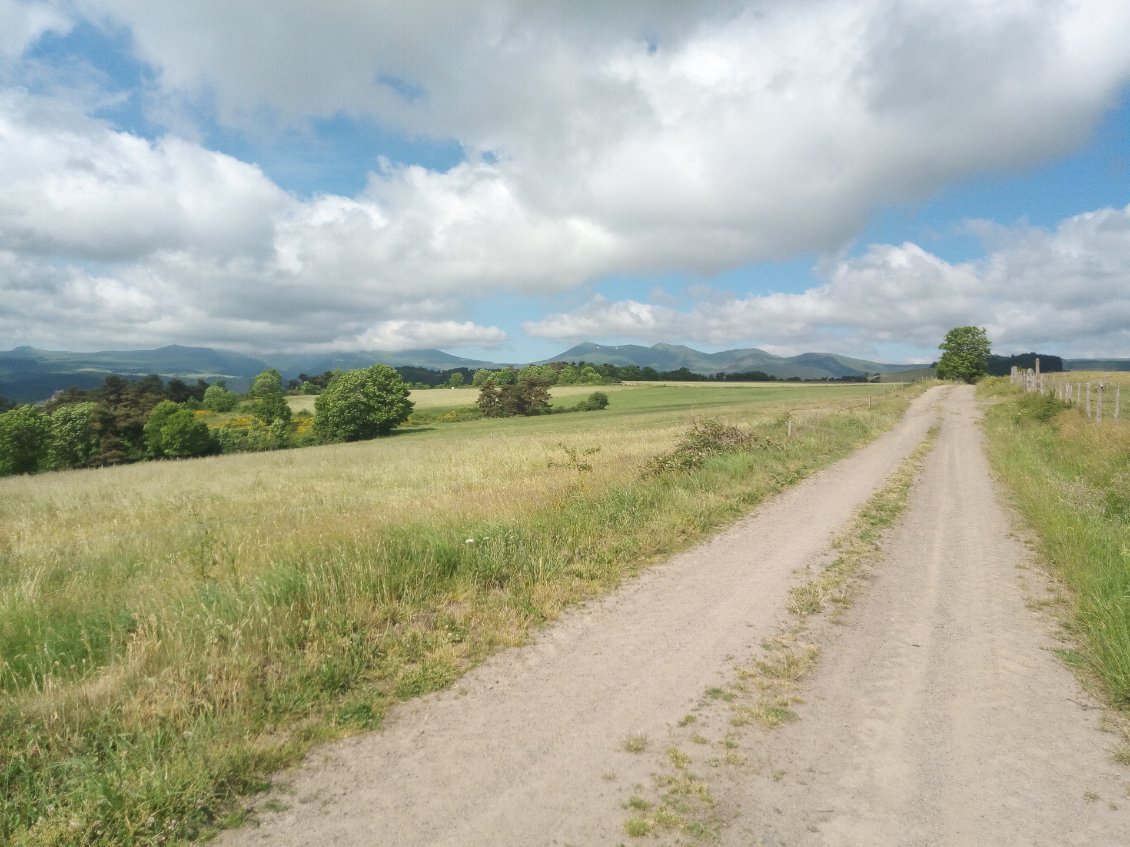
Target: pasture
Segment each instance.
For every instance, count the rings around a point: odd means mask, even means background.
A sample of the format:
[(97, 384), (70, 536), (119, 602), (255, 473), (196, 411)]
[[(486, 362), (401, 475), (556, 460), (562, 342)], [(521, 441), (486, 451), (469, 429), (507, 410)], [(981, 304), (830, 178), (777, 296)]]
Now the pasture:
[[(890, 385), (643, 385), (559, 388), (554, 395), (568, 402), (599, 388), (612, 398), (607, 411), (421, 426), (371, 442), (0, 479), (0, 792), (0, 842), (10, 845), (103, 845), (175, 843), (240, 820), (237, 799), (320, 740), (375, 727), (394, 702), (445, 686), (493, 650), (523, 642), (534, 627), (748, 510), (756, 501), (846, 454), (893, 424), (916, 389)], [(742, 426), (757, 436), (757, 449), (714, 456), (686, 472), (646, 473), (647, 461), (675, 448), (692, 420), (704, 417)], [(478, 395), (474, 388), (416, 392), (419, 407), (467, 406)]]
[[(1071, 407), (1050, 396), (1023, 393), (1004, 378), (986, 381), (978, 390), (995, 401), (987, 414), (988, 452), (1000, 479), (1008, 486), (1014, 503), (1026, 522), (1042, 559), (1066, 589), (1057, 600), (1073, 642), (1060, 652), (1123, 713), (1130, 709), (1130, 419), (1130, 373), (1069, 372), (1066, 376), (1075, 384), (1101, 381), (1123, 387), (1122, 419), (1113, 421), (1110, 405), (1103, 421), (1085, 418), (1079, 403)], [(1118, 756), (1130, 763), (1130, 746), (1124, 746)]]

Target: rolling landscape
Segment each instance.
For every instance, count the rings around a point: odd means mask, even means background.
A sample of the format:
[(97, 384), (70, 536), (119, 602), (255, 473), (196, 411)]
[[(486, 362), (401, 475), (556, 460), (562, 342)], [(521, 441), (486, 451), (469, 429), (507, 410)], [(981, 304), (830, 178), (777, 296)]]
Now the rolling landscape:
[[(226, 381), (233, 390), (245, 391), (255, 376), (267, 368), (277, 368), (286, 379), (329, 371), (363, 368), (374, 363), (437, 370), (497, 368), (515, 364), (463, 358), (436, 350), (370, 351), (328, 355), (286, 354), (251, 356), (209, 348), (172, 345), (157, 349), (82, 353), (42, 350), (26, 347), (0, 352), (0, 395), (19, 402), (42, 402), (55, 392), (70, 387), (95, 388), (110, 374), (136, 378), (151, 374), (185, 380)], [(784, 358), (756, 349), (738, 349), (706, 354), (686, 346), (661, 343), (650, 346), (582, 343), (538, 363), (579, 362), (649, 367), (659, 371), (675, 371), (683, 367), (696, 374), (709, 375), (758, 371), (780, 379), (824, 380), (880, 374), (891, 380), (921, 378), (929, 365), (886, 364), (832, 354), (808, 353)], [(1065, 360), (1067, 370), (1130, 371), (1130, 359)]]

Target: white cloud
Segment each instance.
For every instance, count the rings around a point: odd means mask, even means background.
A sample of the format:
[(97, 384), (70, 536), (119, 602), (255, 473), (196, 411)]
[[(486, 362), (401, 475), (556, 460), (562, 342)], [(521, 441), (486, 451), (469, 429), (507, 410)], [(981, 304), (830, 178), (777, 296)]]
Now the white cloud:
[(1126, 82), (1130, 60), (1120, 34), (1130, 30), (1130, 6), (1099, 0), (1030, 2), (876, 3), (817, 0), (797, 3), (595, 4), (565, 0), (535, 5), (508, 0), (461, 3), (340, 2), (328, 7), (295, 2), (275, 3), (267, 16), (253, 0), (158, 5), (142, 0), (91, 1), (132, 26), (138, 51), (156, 67), (166, 93), (212, 97), (231, 122), (262, 116), (264, 108), (292, 120), (345, 113), (463, 144), (473, 160), (483, 150), (503, 156), (485, 192), (468, 194), (468, 181), (436, 174), (395, 180), (392, 217), (422, 218), (447, 209), (481, 211), (489, 223), (502, 195), (524, 218), (539, 222), (539, 239), (528, 250), (544, 268), (578, 221), (607, 237), (594, 273), (677, 267), (708, 274), (743, 262), (839, 247), (877, 204), (922, 198), (950, 180), (992, 168), (1022, 166), (1062, 153), (1078, 143)]
[(996, 350), (1006, 353), (1034, 350), (1080, 357), (1130, 350), (1130, 207), (1085, 213), (1063, 221), (1055, 230), (991, 228), (995, 248), (981, 261), (952, 264), (913, 244), (871, 246), (861, 257), (840, 260), (823, 269), (827, 283), (797, 294), (780, 293), (732, 299), (720, 306), (685, 310), (630, 301), (611, 302), (598, 296), (578, 310), (524, 324), (529, 335), (564, 341), (586, 338), (611, 338), (650, 341), (674, 339), (714, 346), (752, 344), (779, 352), (796, 353), (818, 349), (855, 354), (898, 347), (914, 349), (919, 359), (935, 358), (936, 345), (950, 327), (961, 325), (985, 325)]
[(26, 49), (33, 44), (44, 34), (51, 31), (65, 33), (70, 29), (70, 22), (65, 15), (48, 3), (27, 3), (14, 0), (0, 0), (0, 70), (9, 63), (19, 59)]
[(255, 167), (172, 137), (152, 143), (133, 135), (113, 131), (104, 125), (25, 93), (0, 93), (0, 180), (6, 188), (0, 195), (0, 247), (25, 253), (118, 261), (143, 260), (161, 251), (184, 250), (212, 257), (255, 255), (271, 245), (271, 218), (289, 199)]
[[(445, 172), (386, 161), (357, 196), (291, 196), (254, 165), (210, 150), (180, 130), (149, 141), (12, 86), (0, 92), (0, 253), (13, 271), (1, 280), (0, 327), (12, 338), (98, 338), (131, 344), (175, 340), (233, 346), (496, 344), (503, 330), (460, 321), (471, 298), (563, 292), (610, 274), (711, 273), (802, 251), (837, 251), (884, 204), (922, 198), (950, 182), (991, 169), (1029, 166), (1075, 147), (1111, 104), (1130, 74), (1130, 5), (1097, 0), (910, 2), (578, 2), (341, 0), (332, 4), (214, 0), (189, 4), (126, 0), (78, 0), (65, 6), (0, 0), (0, 55), (13, 63), (45, 32), (70, 26), (58, 7), (130, 33), (129, 43), (154, 74), (141, 102), (160, 103), (159, 118), (179, 127), (212, 103), (229, 130), (345, 115), (463, 145), (467, 159)], [(711, 343), (746, 337), (785, 346), (839, 326), (870, 343), (897, 337), (927, 346), (937, 331), (989, 306), (1002, 338), (1032, 337), (1037, 307), (983, 294), (999, 261), (1014, 279), (1038, 280), (1052, 266), (1075, 295), (1065, 314), (1111, 296), (1125, 247), (1115, 224), (1080, 221), (1051, 234), (1021, 233), (978, 265), (951, 265), (913, 245), (879, 247), (828, 270), (825, 285), (804, 293), (738, 298), (681, 312), (671, 305), (597, 300), (584, 310), (528, 323), (528, 332), (543, 337), (678, 337)], [(1071, 264), (1072, 237), (1092, 256), (1086, 268)]]
[(355, 342), (349, 344), (349, 349), (397, 350), (470, 345), (482, 347), (496, 346), (506, 341), (506, 333), (496, 327), (484, 327), (471, 322), (390, 320), (381, 322), (362, 333)]

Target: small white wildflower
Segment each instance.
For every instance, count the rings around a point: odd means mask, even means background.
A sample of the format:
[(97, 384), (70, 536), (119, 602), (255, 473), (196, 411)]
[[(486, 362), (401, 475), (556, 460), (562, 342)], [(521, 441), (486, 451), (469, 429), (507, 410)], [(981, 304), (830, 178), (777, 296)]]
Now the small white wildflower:
[(472, 538), (467, 538), (465, 541), (466, 544), (472, 544), (476, 541), (475, 540), (472, 536)]

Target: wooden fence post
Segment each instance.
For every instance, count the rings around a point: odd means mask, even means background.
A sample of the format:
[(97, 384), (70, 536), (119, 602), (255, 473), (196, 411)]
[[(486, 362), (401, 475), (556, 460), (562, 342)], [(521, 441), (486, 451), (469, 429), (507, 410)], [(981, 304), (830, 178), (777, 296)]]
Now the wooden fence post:
[(1091, 420), (1092, 417), (1091, 385), (1089, 381), (1086, 385), (1086, 417)]
[(1120, 418), (1120, 385), (1117, 385), (1116, 388), (1115, 398), (1114, 415), (1114, 420), (1117, 422)]
[(1101, 422), (1103, 418), (1104, 383), (1100, 380), (1097, 384), (1097, 398), (1096, 421)]

